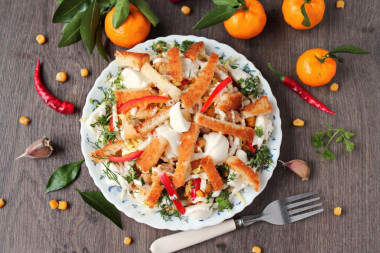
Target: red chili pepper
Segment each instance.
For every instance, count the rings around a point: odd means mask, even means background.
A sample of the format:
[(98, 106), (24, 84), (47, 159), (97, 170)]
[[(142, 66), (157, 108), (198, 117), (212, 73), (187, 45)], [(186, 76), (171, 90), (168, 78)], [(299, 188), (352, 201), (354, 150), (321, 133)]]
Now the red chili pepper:
[(72, 114), (74, 111), (74, 106), (71, 102), (63, 101), (57, 98), (49, 92), (49, 91), (46, 87), (41, 80), (40, 75), (40, 61), (38, 58), (37, 63), (34, 75), (34, 84), (37, 92), (40, 96), (46, 105), (47, 105), (51, 108), (60, 113), (67, 114)]
[(253, 155), (255, 152), (256, 151), (251, 142), (248, 142), (246, 143), (248, 148), (252, 153)]
[(161, 181), (166, 189), (173, 202), (177, 209), (180, 214), (185, 214), (186, 210), (179, 199), (178, 195), (176, 191), (172, 185), (169, 178), (168, 177), (165, 172), (160, 176)]
[(120, 162), (131, 161), (141, 156), (144, 151), (137, 151), (128, 154), (124, 156), (119, 157), (115, 156), (109, 156), (109, 161), (112, 162)]
[(279, 74), (271, 65), (269, 62), (268, 64), (269, 69), (281, 80), (281, 82), (284, 84), (289, 88), (296, 93), (303, 99), (311, 105), (321, 110), (322, 111), (335, 115), (336, 114), (325, 105), (319, 101), (313, 96), (304, 88), (294, 80), (287, 76)]
[(166, 103), (169, 99), (168, 97), (160, 96), (148, 96), (144, 97), (131, 100), (121, 105), (119, 109), (119, 112), (126, 112), (130, 109), (136, 107), (145, 108), (148, 104), (153, 103)]
[(201, 178), (195, 178), (197, 179), (193, 179), (193, 185), (194, 183), (193, 187), (194, 186), (191, 190), (191, 198), (193, 202), (196, 197), (197, 197), (196, 194), (197, 191), (200, 190)]
[(204, 113), (212, 103), (217, 94), (221, 92), (221, 90), (222, 90), (232, 81), (231, 77), (228, 77), (222, 81), (214, 90), (201, 109), (200, 113)]
[(113, 123), (113, 117), (110, 118), (109, 128), (111, 132), (114, 130)]

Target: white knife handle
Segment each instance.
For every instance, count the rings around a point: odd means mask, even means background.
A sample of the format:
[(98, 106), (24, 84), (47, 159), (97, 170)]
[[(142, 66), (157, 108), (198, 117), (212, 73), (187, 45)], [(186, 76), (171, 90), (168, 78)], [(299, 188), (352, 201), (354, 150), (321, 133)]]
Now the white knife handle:
[(236, 228), (235, 220), (231, 219), (221, 223), (217, 225), (203, 228), (202, 229), (185, 231), (169, 235), (158, 239), (153, 242), (150, 249), (153, 253), (167, 253), (177, 251), (188, 247), (205, 241), (235, 230)]

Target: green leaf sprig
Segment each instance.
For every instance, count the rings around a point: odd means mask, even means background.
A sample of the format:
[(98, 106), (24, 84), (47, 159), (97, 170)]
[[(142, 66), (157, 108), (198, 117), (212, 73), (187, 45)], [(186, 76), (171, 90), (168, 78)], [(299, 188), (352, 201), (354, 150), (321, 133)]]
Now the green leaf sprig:
[(56, 169), (52, 174), (48, 181), (45, 192), (46, 193), (64, 188), (65, 187), (74, 181), (79, 173), (81, 166), (84, 161), (84, 159), (80, 160), (80, 161), (64, 165)]
[(303, 25), (307, 27), (310, 27), (311, 25), (311, 24), (310, 20), (306, 11), (305, 4), (310, 4), (311, 2), (311, 0), (305, 0), (303, 4), (301, 6), (301, 14), (302, 14), (304, 18), (302, 22), (302, 26)]
[(65, 25), (61, 31), (62, 37), (57, 47), (64, 47), (69, 46), (82, 40), (91, 55), (95, 46), (100, 56), (109, 62), (109, 59), (102, 40), (102, 29), (105, 17), (110, 10), (115, 7), (112, 23), (114, 28), (118, 28), (127, 18), (129, 14), (129, 4), (131, 3), (137, 7), (147, 18), (151, 22), (153, 26), (157, 26), (159, 20), (145, 0), (58, 0), (59, 6), (55, 11), (52, 20), (53, 23), (64, 23)]
[(320, 61), (318, 62), (322, 63), (328, 58), (332, 58), (337, 60), (342, 63), (343, 63), (344, 59), (343, 58), (336, 55), (335, 53), (341, 53), (360, 54), (370, 54), (370, 52), (363, 50), (358, 47), (350, 45), (341, 45), (328, 52), (327, 54), (320, 58), (316, 56), (315, 57)]
[(117, 226), (121, 229), (123, 229), (122, 226), (120, 213), (118, 209), (112, 204), (107, 200), (101, 192), (95, 191), (82, 192), (77, 189), (75, 189), (79, 194), (86, 204), (87, 204), (95, 210), (103, 215), (109, 219)]
[(336, 143), (340, 143), (344, 141), (345, 145), (345, 149), (349, 152), (353, 151), (355, 146), (353, 142), (348, 140), (355, 135), (354, 133), (346, 130), (342, 128), (330, 128), (330, 124), (327, 123), (326, 129), (328, 130), (324, 131), (316, 132), (312, 137), (312, 142), (314, 147), (318, 149), (319, 147), (323, 149), (315, 151), (320, 155), (326, 160), (331, 161), (337, 157), (329, 149), (329, 145), (333, 142), (334, 138)]
[(242, 9), (246, 10), (247, 8), (245, 4), (245, 0), (213, 0), (216, 6), (212, 9), (207, 12), (198, 22), (193, 28), (193, 30), (206, 28), (224, 21), (230, 18), (237, 10)]

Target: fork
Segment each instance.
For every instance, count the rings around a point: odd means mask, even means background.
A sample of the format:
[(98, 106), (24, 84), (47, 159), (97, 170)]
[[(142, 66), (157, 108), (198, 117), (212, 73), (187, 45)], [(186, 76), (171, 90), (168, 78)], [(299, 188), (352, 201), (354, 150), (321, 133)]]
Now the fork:
[(150, 249), (153, 253), (165, 253), (177, 251), (213, 238), (240, 228), (248, 226), (259, 221), (264, 221), (276, 225), (283, 225), (292, 223), (309, 217), (324, 211), (321, 203), (311, 204), (321, 199), (316, 196), (319, 192), (311, 192), (303, 194), (297, 195), (274, 201), (267, 205), (263, 211), (263, 212), (257, 215), (249, 215), (236, 219), (230, 219), (217, 225), (195, 230), (186, 231), (166, 236), (158, 239), (153, 242)]

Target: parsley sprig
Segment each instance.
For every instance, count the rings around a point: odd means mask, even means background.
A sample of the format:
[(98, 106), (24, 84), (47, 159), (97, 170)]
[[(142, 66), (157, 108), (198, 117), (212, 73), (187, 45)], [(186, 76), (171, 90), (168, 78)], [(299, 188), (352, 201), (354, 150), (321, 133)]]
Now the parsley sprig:
[(230, 210), (233, 208), (233, 204), (229, 201), (229, 197), (231, 193), (228, 189), (225, 189), (221, 191), (220, 194), (215, 200), (218, 205), (218, 211)]
[(253, 95), (254, 99), (255, 98), (259, 97), (260, 93), (259, 91), (260, 87), (260, 79), (257, 77), (252, 76), (244, 80), (243, 78), (237, 81), (237, 84), (242, 88), (238, 91), (241, 93), (246, 96)]
[(261, 147), (261, 148), (257, 150), (253, 154), (250, 150), (246, 150), (248, 159), (249, 161), (248, 166), (253, 166), (257, 168), (256, 170), (257, 172), (261, 172), (264, 170), (268, 170), (268, 169), (272, 163), (273, 164), (272, 156), (273, 156), (268, 147), (264, 146)]
[(335, 154), (329, 149), (329, 146), (335, 138), (335, 143), (340, 143), (344, 141), (345, 145), (345, 149), (349, 152), (352, 152), (355, 146), (353, 142), (348, 140), (355, 135), (355, 133), (348, 131), (343, 128), (330, 128), (330, 124), (328, 122), (326, 126), (327, 130), (325, 131), (316, 132), (312, 137), (312, 142), (314, 147), (318, 149), (319, 147), (323, 149), (315, 151), (320, 155), (326, 160), (330, 161), (336, 158)]

